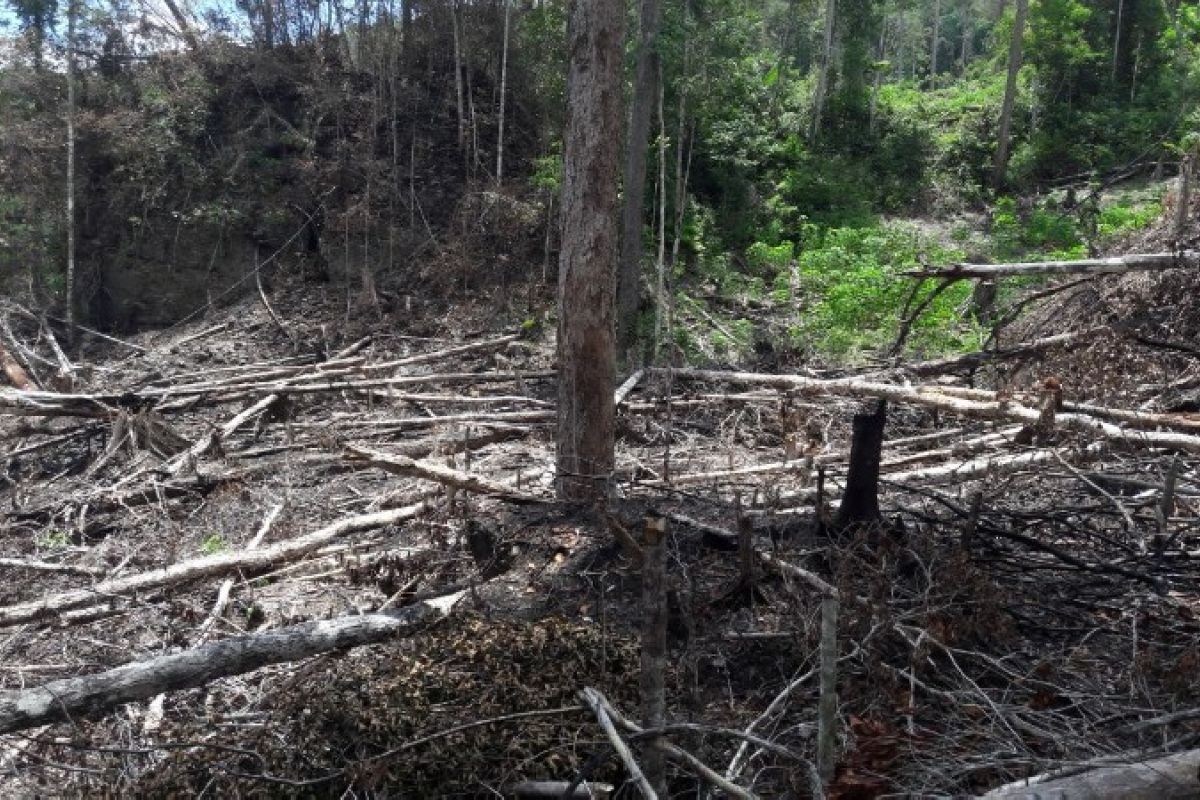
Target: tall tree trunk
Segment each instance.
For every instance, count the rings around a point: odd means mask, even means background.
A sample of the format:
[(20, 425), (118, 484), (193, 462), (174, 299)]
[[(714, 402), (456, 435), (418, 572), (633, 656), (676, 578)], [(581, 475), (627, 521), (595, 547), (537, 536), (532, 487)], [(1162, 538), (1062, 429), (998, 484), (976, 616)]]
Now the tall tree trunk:
[(511, 0), (505, 0), (505, 4), (501, 68), (501, 77), (498, 116), (498, 132), (496, 170), (496, 185), (501, 186), (503, 175), (504, 136), (505, 120), (505, 107), (509, 38), (511, 7)]
[[(463, 68), (459, 24), (458, 1), (454, 0), (450, 7), (454, 54), (454, 61), (457, 117), (458, 123), (458, 144), (460, 151), (466, 152), (466, 119), (464, 103)], [(503, 109), (503, 98), (500, 105)]]
[(1028, 0), (1016, 0), (1017, 4), (1010, 45), (1006, 85), (999, 124), (998, 142), (994, 160), (993, 187), (998, 188), (1004, 186), (1009, 155), (1012, 112), (1016, 95), (1018, 74), (1021, 67), (1023, 55), (1023, 39), (1028, 7)]
[(941, 8), (940, 0), (934, 0), (933, 11), (932, 39), (930, 53), (930, 87), (935, 89), (937, 85), (938, 67), (938, 57), (940, 34)]
[(815, 141), (819, 134), (825, 102), (828, 90), (829, 71), (832, 59), (836, 13), (836, 0), (826, 0), (824, 24), (823, 45), (821, 60), (814, 94), (812, 119), (809, 139)]
[(1118, 76), (1118, 71), (1120, 59), (1121, 35), (1123, 23), (1124, 7), (1124, 0), (1118, 0), (1116, 14), (1114, 38), (1112, 62), (1112, 78), (1115, 82)]
[[(669, 264), (672, 268), (678, 263), (681, 247), (682, 232), (687, 202), (687, 187), (690, 170), (692, 150), (688, 143), (686, 121), (687, 79), (690, 73), (690, 43), (688, 37), (688, 30), (685, 23), (684, 30), (684, 52), (682, 76), (677, 93), (677, 127), (673, 209), (674, 217), (672, 248)], [(684, 147), (688, 147), (686, 161)], [(667, 311), (669, 316), (670, 309), (669, 304)], [(668, 315), (668, 329), (670, 322)]]
[(557, 447), (557, 492), (562, 499), (598, 499), (606, 495), (606, 485), (614, 463), (614, 386), (615, 382), (614, 283), (617, 253), (617, 177), (618, 165), (623, 19), (623, 0), (572, 0), (569, 11), (568, 36), (567, 120), (564, 137), (564, 167), (559, 285)]
[(623, 358), (634, 342), (639, 297), (643, 247), (642, 235), (648, 137), (656, 98), (659, 69), (657, 42), (661, 19), (661, 0), (640, 0), (640, 27), (636, 79), (627, 140), (627, 155), (624, 172), (624, 201), (621, 231), (621, 244), (617, 286), (617, 344)]
[(654, 361), (657, 362), (666, 329), (667, 313), (666, 271), (666, 182), (667, 138), (664, 106), (665, 96), (665, 89), (660, 61), (658, 79), (658, 107), (659, 133), (658, 160), (658, 229), (656, 263), (656, 284), (655, 297), (656, 303), (654, 349)]
[(75, 125), (76, 103), (76, 27), (78, 12), (78, 0), (68, 0), (68, 62), (67, 66), (68, 90), (67, 131), (67, 175), (66, 208), (67, 262), (65, 286), (67, 335), (68, 349), (74, 350), (76, 335), (76, 244), (75, 221), (75, 150), (76, 142)]
[(960, 13), (961, 41), (960, 59), (961, 65), (960, 74), (964, 73), (973, 54), (973, 42), (974, 24), (972, 18), (972, 0), (965, 0)]
[[(869, 109), (869, 130), (873, 135), (875, 131), (878, 102), (878, 96), (883, 76), (882, 69), (875, 68), (873, 72), (872, 88)], [(880, 33), (876, 55), (876, 60), (882, 63), (885, 59), (886, 48), (887, 18), (886, 17), (880, 27)]]

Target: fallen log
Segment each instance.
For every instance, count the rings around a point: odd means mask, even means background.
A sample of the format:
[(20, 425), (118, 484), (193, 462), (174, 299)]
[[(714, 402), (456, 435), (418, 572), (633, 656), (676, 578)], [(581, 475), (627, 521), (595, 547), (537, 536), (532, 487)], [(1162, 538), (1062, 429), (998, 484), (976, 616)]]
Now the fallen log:
[(119, 404), (120, 398), (115, 396), (67, 394), (40, 391), (0, 390), (0, 414), (5, 413), (17, 416), (63, 416), (106, 419), (112, 417), (115, 412), (112, 406)]
[(411, 519), (432, 507), (431, 503), (423, 501), (409, 506), (347, 518), (295, 539), (288, 540), (260, 549), (212, 555), (175, 563), (170, 566), (101, 582), (87, 588), (71, 590), (16, 604), (0, 607), (0, 627), (47, 619), (65, 611), (121, 598), (130, 594), (201, 579), (227, 575), (240, 571), (263, 570), (300, 557), (314, 551), (344, 535), (382, 527)]
[[(823, 380), (794, 375), (781, 375), (690, 369), (674, 369), (673, 373), (676, 379), (707, 380), (770, 386), (780, 389), (847, 397), (874, 397), (986, 419), (1005, 419), (1037, 426), (1042, 420), (1042, 412), (1008, 399), (975, 400), (952, 396), (950, 388), (897, 385), (853, 378)], [(1060, 413), (1055, 416), (1055, 423), (1058, 427), (1098, 436), (1107, 440), (1142, 447), (1154, 447), (1200, 453), (1200, 436), (1158, 431), (1130, 430), (1083, 413)]]
[(0, 367), (10, 383), (17, 389), (25, 391), (36, 390), (39, 388), (30, 377), (27, 372), (13, 356), (0, 343)]
[(47, 723), (73, 719), (78, 715), (108, 711), (120, 704), (150, 698), (163, 693), (202, 686), (222, 677), (251, 672), (266, 665), (295, 661), (324, 653), (383, 641), (389, 638), (409, 635), (449, 615), (464, 593), (461, 592), (388, 612), (357, 615), (300, 624), (262, 633), (235, 637), (172, 654), (128, 664), (101, 673), (58, 680), (30, 689), (0, 692), (0, 735)]
[(1077, 774), (1060, 776), (1044, 775), (1018, 781), (992, 790), (981, 796), (987, 800), (1061, 800), (1065, 798), (1078, 798), (1082, 800), (1186, 800), (1200, 796), (1200, 749), (1150, 760), (1139, 760), (1131, 763), (1095, 767)]
[(350, 444), (344, 451), (345, 457), (352, 462), (378, 467), (392, 473), (434, 481), (456, 489), (500, 497), (511, 502), (524, 503), (542, 503), (550, 501), (494, 481), (427, 461), (416, 460), (402, 455), (376, 451)]
[(961, 279), (984, 279), (1016, 275), (1083, 274), (1093, 275), (1125, 273), (1135, 271), (1154, 271), (1178, 268), (1195, 268), (1200, 265), (1200, 251), (1184, 251), (1126, 255), (1103, 258), (1076, 260), (987, 264), (959, 263), (943, 269), (906, 271), (906, 276), (918, 278)]

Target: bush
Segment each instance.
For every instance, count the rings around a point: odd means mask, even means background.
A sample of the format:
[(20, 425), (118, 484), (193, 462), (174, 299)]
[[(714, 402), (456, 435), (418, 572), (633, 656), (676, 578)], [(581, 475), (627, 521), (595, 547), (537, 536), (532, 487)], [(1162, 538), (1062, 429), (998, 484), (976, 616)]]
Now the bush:
[[(864, 228), (838, 228), (820, 231), (810, 225), (798, 257), (801, 286), (801, 322), (795, 334), (804, 337), (812, 348), (828, 355), (849, 358), (885, 347), (894, 342), (903, 308), (913, 289), (913, 280), (901, 274), (928, 261), (949, 261), (962, 257), (921, 237), (914, 228), (896, 223)], [(975, 346), (980, 338), (977, 326), (963, 314), (970, 297), (970, 287), (960, 282), (937, 297), (913, 327), (909, 347), (920, 353), (955, 351)], [(787, 296), (789, 276), (784, 272), (777, 276), (774, 297)], [(922, 298), (932, 289), (923, 288)]]

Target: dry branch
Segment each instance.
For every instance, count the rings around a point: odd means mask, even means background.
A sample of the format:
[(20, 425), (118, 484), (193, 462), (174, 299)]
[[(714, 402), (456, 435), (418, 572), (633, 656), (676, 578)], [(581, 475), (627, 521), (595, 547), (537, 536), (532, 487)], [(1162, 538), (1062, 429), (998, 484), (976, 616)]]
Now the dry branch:
[(91, 418), (109, 418), (115, 413), (112, 407), (121, 398), (99, 395), (65, 394), (41, 391), (0, 390), (0, 415), (5, 413), (18, 416), (65, 416)]
[(1019, 275), (1062, 274), (1116, 274), (1137, 271), (1153, 271), (1177, 268), (1196, 268), (1200, 263), (1200, 251), (1185, 251), (1178, 253), (1171, 252), (1144, 254), (1133, 254), (1104, 258), (1069, 261), (1058, 261), (986, 264), (959, 263), (945, 269), (909, 271), (906, 275), (917, 278), (965, 279), (990, 278)]
[(295, 661), (330, 651), (383, 641), (390, 637), (408, 635), (450, 613), (463, 592), (384, 613), (357, 615), (301, 624), (272, 631), (231, 638), (170, 655), (127, 664), (102, 673), (54, 681), (35, 688), (0, 693), (0, 733), (9, 733), (49, 722), (73, 719), (76, 715), (106, 711), (119, 704), (145, 699), (161, 693), (202, 686), (222, 677), (250, 672), (266, 665)]
[[(1036, 426), (1042, 419), (1041, 411), (1006, 399), (977, 400), (951, 396), (943, 387), (926, 387), (890, 384), (852, 378), (825, 380), (792, 375), (780, 375), (688, 369), (677, 369), (672, 371), (676, 378), (766, 385), (781, 389), (848, 397), (876, 397), (986, 419), (1006, 419)], [(1200, 436), (1166, 432), (1129, 430), (1083, 413), (1060, 413), (1054, 418), (1058, 427), (1099, 436), (1105, 439), (1135, 446), (1167, 448), (1200, 453)]]
[(1064, 333), (1033, 341), (1017, 344), (1001, 349), (979, 351), (951, 357), (903, 365), (902, 369), (907, 372), (924, 377), (975, 369), (987, 362), (1028, 357), (1039, 354), (1056, 347), (1067, 347), (1082, 341), (1086, 341), (1112, 329), (1102, 326), (1083, 331)]
[(72, 590), (0, 608), (0, 627), (44, 619), (68, 610), (116, 599), (130, 594), (201, 579), (226, 575), (242, 570), (262, 570), (299, 558), (344, 535), (382, 527), (416, 517), (432, 506), (426, 502), (420, 502), (410, 506), (347, 518), (306, 535), (265, 548), (234, 553), (225, 553), (179, 562), (168, 567), (101, 582), (89, 588)]
[(478, 476), (452, 469), (432, 462), (415, 460), (406, 456), (375, 451), (352, 445), (345, 448), (344, 452), (347, 459), (377, 467), (393, 473), (437, 482), (456, 489), (501, 497), (511, 502), (526, 503), (542, 503), (548, 500), (519, 491), (512, 487)]

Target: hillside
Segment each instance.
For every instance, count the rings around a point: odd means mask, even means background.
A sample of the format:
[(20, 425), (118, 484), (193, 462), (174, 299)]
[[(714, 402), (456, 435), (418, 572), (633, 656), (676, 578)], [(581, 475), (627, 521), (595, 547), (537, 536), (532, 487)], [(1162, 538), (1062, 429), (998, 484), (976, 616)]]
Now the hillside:
[[(760, 573), (749, 595), (739, 588), (735, 530), (743, 513), (772, 559), (818, 573), (844, 596), (839, 695), (845, 728), (832, 796), (978, 791), (1045, 766), (1182, 746), (1195, 738), (1195, 707), (1199, 600), (1196, 451), (1152, 449), (1059, 430), (1031, 446), (1019, 444), (1021, 427), (893, 403), (883, 451), (881, 504), (889, 526), (881, 538), (830, 538), (812, 504), (835, 502), (843, 480), (852, 408), (835, 396), (740, 388), (668, 373), (643, 379), (621, 404), (617, 501), (606, 521), (585, 510), (548, 504), (553, 458), (550, 332), (512, 335), (525, 311), (483, 294), (444, 313), (404, 311), (346, 318), (339, 293), (290, 282), (197, 321), (117, 339), (87, 338), (74, 370), (74, 395), (112, 398), (117, 416), (67, 409), (2, 422), (8, 448), (4, 505), (5, 588), (0, 609), (10, 681), (35, 684), (92, 672), (234, 635), (407, 604), (467, 588), (452, 618), (393, 642), (276, 666), (123, 707), (123, 713), (59, 723), (8, 741), (6, 793), (341, 794), (469, 796), (523, 779), (565, 779), (604, 747), (602, 734), (573, 696), (590, 685), (636, 716), (639, 592), (636, 568), (612, 537), (613, 526), (636, 528), (648, 508), (671, 518), (670, 716), (711, 732), (680, 737), (699, 759), (721, 769), (739, 748), (715, 730), (752, 728), (771, 741), (742, 754), (764, 796), (806, 791), (811, 756), (820, 597), (776, 569)], [(1197, 319), (1193, 273), (1096, 278), (1032, 307), (1006, 337), (1111, 330), (1037, 360), (1005, 360), (976, 374), (979, 390), (999, 379), (1014, 392), (1057, 375), (1070, 402), (1191, 413)], [(171, 564), (272, 553), (336, 522), (394, 508), (395, 520), (190, 580), (152, 580), (130, 595), (103, 588)], [(483, 495), (385, 471), (352, 455), (353, 447), (407, 456), (491, 480)], [(252, 405), (259, 412), (191, 456), (175, 456)], [(14, 337), (52, 359), (27, 319), (8, 310)], [(785, 461), (785, 439), (806, 430), (806, 457)], [(1174, 477), (1173, 505), (1159, 513), (1166, 475)], [(593, 780), (617, 779), (611, 762), (589, 768)], [(1130, 246), (1154, 249), (1154, 232)], [(820, 464), (825, 496), (812, 494)]]
[(0, 0), (0, 795), (8, 797), (149, 796), (766, 798), (1015, 797), (1171, 798), (1200, 796), (1200, 293), (1200, 15), (1192, 4), (1065, 0), (784, 1), (408, 0), (385, 4), (243, 0), (233, 3)]

